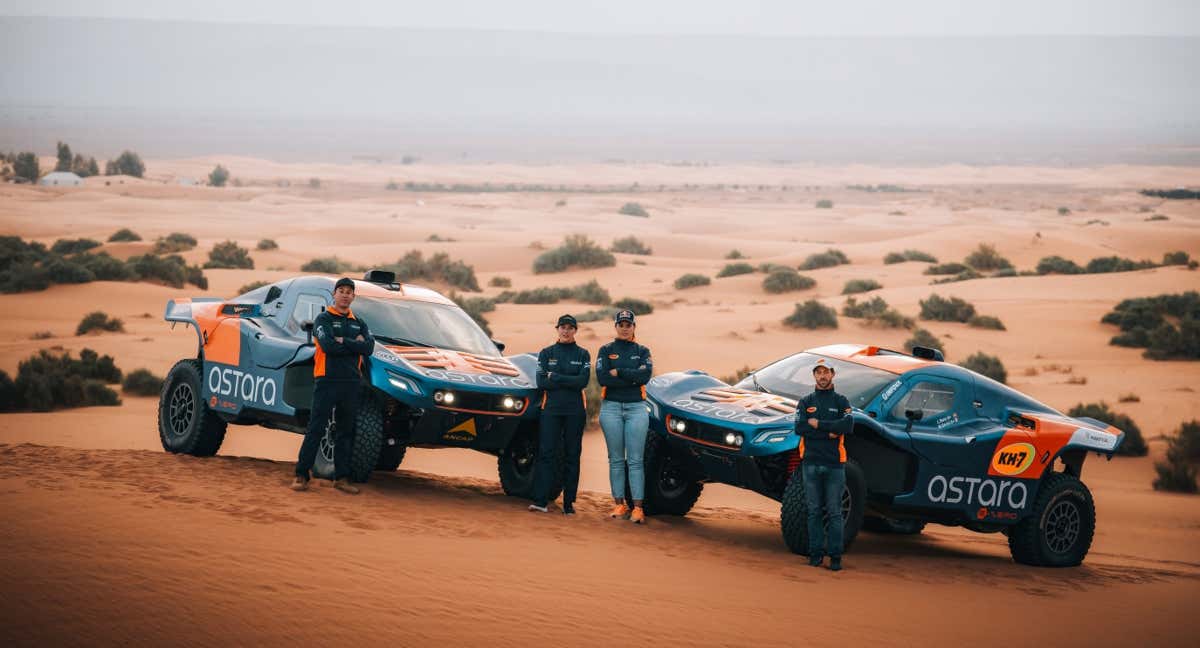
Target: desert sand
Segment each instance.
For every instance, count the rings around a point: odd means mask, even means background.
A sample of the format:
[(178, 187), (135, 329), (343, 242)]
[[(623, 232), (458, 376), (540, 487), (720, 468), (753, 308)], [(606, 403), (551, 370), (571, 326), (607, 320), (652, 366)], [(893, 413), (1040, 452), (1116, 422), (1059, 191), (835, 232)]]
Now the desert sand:
[[(61, 237), (103, 239), (127, 226), (146, 240), (103, 247), (121, 258), (146, 251), (155, 237), (179, 230), (200, 239), (186, 259), (202, 263), (213, 244), (230, 238), (251, 249), (256, 270), (208, 270), (210, 290), (101, 282), (0, 297), (0, 368), (13, 375), (19, 361), (42, 347), (111, 353), (124, 371), (145, 367), (162, 376), (177, 359), (195, 355), (195, 334), (161, 321), (165, 300), (175, 296), (232, 296), (247, 282), (292, 276), (311, 257), (333, 256), (362, 265), (395, 260), (410, 249), (445, 253), (474, 265), (482, 286), (493, 276), (511, 277), (514, 289), (581, 284), (595, 277), (613, 296), (649, 299), (656, 312), (639, 318), (638, 339), (653, 349), (658, 372), (695, 368), (723, 376), (812, 346), (841, 341), (900, 347), (908, 331), (875, 328), (842, 316), (837, 330), (797, 331), (780, 325), (796, 303), (813, 297), (839, 308), (846, 279), (874, 278), (884, 286), (877, 293), (907, 316), (931, 293), (961, 297), (1005, 322), (1007, 332), (921, 321), (942, 339), (951, 361), (981, 350), (1003, 359), (1011, 385), (1059, 409), (1103, 399), (1136, 419), (1150, 443), (1150, 458), (1089, 459), (1083, 474), (1097, 501), (1099, 529), (1083, 567), (1050, 571), (1013, 564), (1003, 537), (933, 526), (913, 539), (861, 534), (840, 574), (812, 570), (785, 549), (778, 531), (778, 504), (751, 493), (711, 484), (687, 518), (653, 518), (645, 528), (606, 519), (607, 463), (598, 429), (586, 434), (578, 518), (530, 515), (495, 483), (495, 458), (462, 450), (412, 450), (396, 474), (377, 474), (356, 499), (324, 487), (299, 495), (285, 489), (299, 436), (235, 425), (214, 459), (164, 454), (155, 431), (155, 399), (126, 396), (120, 407), (0, 415), (0, 505), (5, 510), (0, 571), (0, 637), (13, 644), (116, 644), (306, 643), (645, 645), (1007, 644), (1049, 638), (1064, 645), (1195, 645), (1200, 622), (1191, 609), (1200, 589), (1200, 498), (1152, 491), (1153, 463), (1180, 422), (1200, 417), (1200, 362), (1148, 362), (1138, 350), (1108, 345), (1116, 330), (1098, 320), (1121, 299), (1200, 289), (1200, 272), (1174, 267), (1105, 275), (994, 278), (931, 286), (921, 263), (882, 264), (885, 253), (913, 248), (956, 262), (982, 242), (992, 243), (1021, 270), (1054, 253), (1079, 262), (1107, 254), (1159, 261), (1168, 250), (1200, 255), (1200, 204), (1143, 197), (1136, 189), (1197, 184), (1194, 168), (1125, 166), (1095, 168), (584, 165), (569, 166), (284, 164), (252, 159), (147, 160), (148, 178), (92, 178), (79, 190), (0, 185), (0, 233), (51, 243)], [(811, 290), (772, 296), (761, 290), (762, 273), (714, 280), (711, 285), (677, 292), (671, 282), (686, 271), (714, 276), (734, 248), (757, 263), (796, 263), (833, 246), (853, 263), (804, 273), (818, 281)], [(534, 276), (532, 259), (573, 232), (604, 245), (632, 234), (653, 248), (651, 256), (618, 255), (617, 267)], [(486, 317), (510, 353), (533, 351), (550, 342), (555, 316), (595, 306), (501, 304)], [(422, 193), (383, 188), (389, 181), (566, 185), (578, 192)], [(98, 309), (125, 320), (126, 333), (74, 337), (81, 316)], [(179, 186), (178, 178), (202, 178), (219, 161), (243, 187)], [(579, 340), (594, 351), (611, 333), (608, 322), (583, 324)], [(884, 183), (913, 189), (903, 193), (866, 193), (846, 186)], [(616, 208), (631, 200), (646, 206), (651, 218), (620, 216)], [(278, 251), (252, 251), (262, 237), (278, 241)], [(1131, 392), (1140, 402), (1116, 403)]]

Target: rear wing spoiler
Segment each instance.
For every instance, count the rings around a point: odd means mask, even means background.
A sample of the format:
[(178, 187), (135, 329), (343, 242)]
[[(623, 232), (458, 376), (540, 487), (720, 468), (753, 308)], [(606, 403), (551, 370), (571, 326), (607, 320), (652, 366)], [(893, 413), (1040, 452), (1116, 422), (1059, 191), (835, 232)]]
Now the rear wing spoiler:
[(218, 298), (179, 298), (168, 300), (163, 318), (173, 324), (181, 322), (195, 329), (198, 341), (198, 354), (207, 342), (209, 336), (220, 321), (229, 318), (256, 317), (262, 315), (262, 305), (231, 302)]

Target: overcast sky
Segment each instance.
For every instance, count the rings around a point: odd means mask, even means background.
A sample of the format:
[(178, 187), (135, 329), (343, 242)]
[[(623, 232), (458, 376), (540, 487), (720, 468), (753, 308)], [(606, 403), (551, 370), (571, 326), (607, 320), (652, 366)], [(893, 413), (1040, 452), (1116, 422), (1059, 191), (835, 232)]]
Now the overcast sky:
[(1005, 35), (1028, 34), (1148, 35), (1200, 35), (1200, 2), (1193, 0), (871, 0), (735, 0), (438, 0), (400, 1), (206, 0), (202, 2), (171, 0), (0, 0), (0, 16), (100, 17), (250, 23), (544, 31), (625, 34), (890, 35)]

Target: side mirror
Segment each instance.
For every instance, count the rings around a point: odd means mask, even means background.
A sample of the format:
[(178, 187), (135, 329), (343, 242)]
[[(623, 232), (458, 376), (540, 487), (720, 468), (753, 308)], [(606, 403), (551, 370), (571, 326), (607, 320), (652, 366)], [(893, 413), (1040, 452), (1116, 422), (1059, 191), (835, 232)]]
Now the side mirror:
[(300, 325), (301, 329), (306, 332), (307, 340), (307, 344), (313, 344), (313, 326), (314, 324), (312, 320), (305, 320)]
[(279, 298), (283, 294), (281, 289), (277, 286), (273, 286), (270, 287), (264, 300), (264, 304), (268, 304), (274, 301)]
[(905, 410), (905, 415), (907, 422), (905, 429), (906, 433), (911, 431), (914, 422), (921, 420), (923, 417), (923, 411), (919, 409), (914, 410)]
[(505, 343), (494, 339), (492, 341), (499, 351), (503, 353), (506, 347)]

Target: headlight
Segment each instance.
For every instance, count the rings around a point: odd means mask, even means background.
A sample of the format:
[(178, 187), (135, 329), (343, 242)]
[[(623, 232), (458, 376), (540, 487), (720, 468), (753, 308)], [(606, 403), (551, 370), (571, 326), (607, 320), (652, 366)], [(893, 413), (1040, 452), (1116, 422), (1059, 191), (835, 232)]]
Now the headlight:
[(726, 445), (740, 447), (743, 442), (743, 438), (741, 434), (733, 432), (728, 432), (724, 438)]
[(507, 409), (514, 409), (516, 405), (516, 401), (510, 396), (505, 396), (502, 402), (503, 407)]
[(683, 433), (687, 429), (687, 425), (685, 421), (677, 419), (673, 419), (671, 423), (671, 428), (677, 433)]
[(453, 404), (456, 399), (454, 392), (445, 392), (443, 402), (448, 405)]
[(456, 399), (455, 394), (449, 391), (439, 391), (434, 393), (434, 401), (440, 404), (450, 405), (454, 403)]
[(414, 381), (407, 377), (388, 370), (387, 375), (389, 384), (399, 389), (418, 395), (422, 393), (421, 389)]

